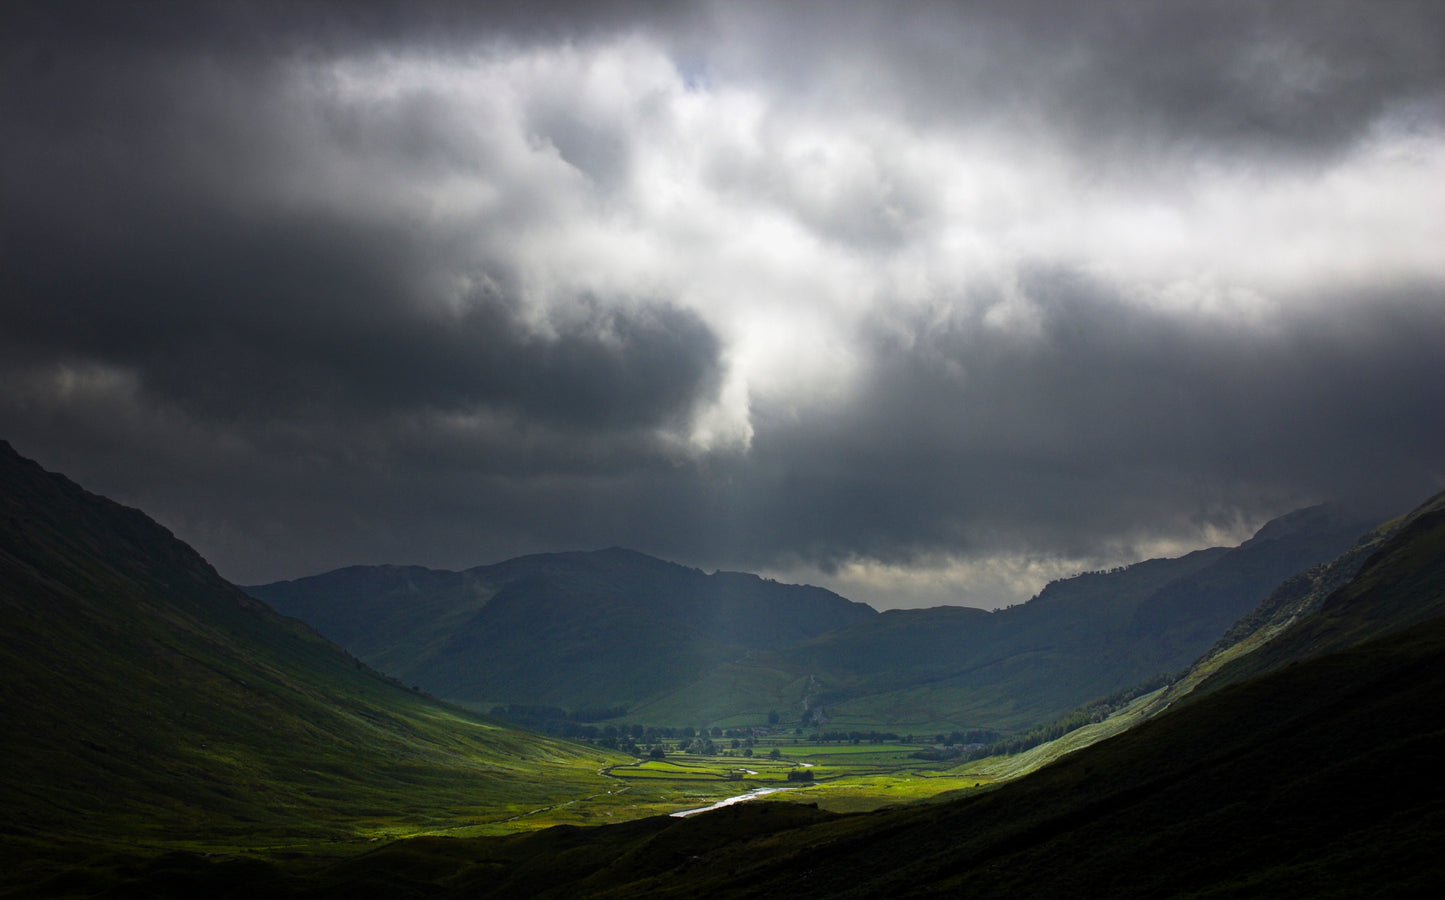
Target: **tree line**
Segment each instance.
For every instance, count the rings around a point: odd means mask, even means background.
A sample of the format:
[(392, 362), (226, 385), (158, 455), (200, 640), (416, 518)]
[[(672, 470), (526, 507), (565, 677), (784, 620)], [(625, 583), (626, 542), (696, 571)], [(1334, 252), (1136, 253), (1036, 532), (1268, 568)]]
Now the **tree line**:
[(593, 724), (600, 720), (624, 716), (627, 711), (626, 707), (582, 709), (570, 712), (560, 707), (543, 705), (509, 704), (492, 707), (489, 715), (532, 730), (643, 756), (660, 749), (712, 756), (722, 749), (738, 750), (750, 757), (757, 740), (754, 727), (723, 728), (716, 726), (709, 728), (690, 726), (659, 726), (639, 724)]

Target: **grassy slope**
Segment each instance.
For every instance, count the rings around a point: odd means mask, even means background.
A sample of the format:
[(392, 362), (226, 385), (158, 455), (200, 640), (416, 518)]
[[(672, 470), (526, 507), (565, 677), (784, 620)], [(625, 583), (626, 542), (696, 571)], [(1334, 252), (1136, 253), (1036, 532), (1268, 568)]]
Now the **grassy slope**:
[(1445, 613), (1445, 502), (1445, 495), (1441, 493), (1396, 523), (1387, 523), (1378, 535), (1367, 536), (1360, 549), (1373, 549), (1350, 581), (1317, 602), (1309, 615), (1289, 623), (1254, 653), (1235, 655), (1200, 685), (1203, 690), (1211, 690), (1309, 657), (1338, 650)]
[[(960, 800), (838, 817), (795, 803), (758, 802), (684, 820), (649, 820), (598, 830), (558, 829), (510, 839), (403, 841), (325, 870), (275, 875), (268, 889), (376, 896), (434, 889), (437, 896), (831, 896), (1123, 897), (1198, 896), (1332, 897), (1416, 895), (1445, 877), (1445, 787), (1438, 777), (1445, 734), (1445, 617), (1437, 616), (1328, 654), (1308, 656), (1255, 678), (1223, 687), (1015, 781)], [(1403, 532), (1339, 594), (1321, 611), (1332, 632), (1364, 637), (1384, 617), (1401, 621), (1427, 614), (1439, 601), (1445, 534), (1422, 516), (1420, 527)]]
[[(1313, 566), (1284, 580), (1262, 603), (1239, 620), (1204, 654), (1168, 688), (1154, 693), (1141, 710), (1146, 718), (1197, 693), (1202, 694), (1322, 652), (1339, 649), (1431, 617), (1441, 612), (1441, 535), (1431, 532), (1445, 508), (1444, 493), (1434, 496), (1409, 513), (1383, 523), (1365, 533), (1355, 545), (1330, 562)], [(1389, 583), (1404, 560), (1411, 560), (1407, 584)], [(1334, 638), (1325, 637), (1318, 629), (1333, 620)], [(1361, 595), (1388, 598), (1386, 603), (1361, 602)], [(1328, 616), (1315, 615), (1328, 605), (1333, 611)]]
[[(558, 828), (508, 839), (408, 840), (320, 870), (270, 871), (258, 886), (272, 894), (315, 893), (326, 896), (608, 897), (897, 896), (1054, 897), (1258, 896), (1313, 897), (1408, 894), (1438, 883), (1445, 869), (1437, 848), (1445, 837), (1445, 789), (1439, 784), (1440, 699), (1445, 693), (1445, 621), (1437, 619), (1367, 645), (1306, 662), (1224, 690), (1004, 786), (958, 801), (838, 817), (795, 803), (758, 802), (686, 819), (653, 819), (599, 829)], [(188, 891), (222, 875), (193, 860), (187, 862)], [(140, 873), (152, 886), (161, 872)]]
[(597, 770), (615, 756), (507, 728), (405, 690), (340, 651), (298, 621), (285, 619), (221, 579), (200, 557), (143, 514), (87, 493), (60, 476), (45, 472), (0, 443), (0, 709), (1, 807), (4, 851), (26, 857), (51, 840), (178, 846), (262, 846), (401, 834), (492, 821), (603, 789)]

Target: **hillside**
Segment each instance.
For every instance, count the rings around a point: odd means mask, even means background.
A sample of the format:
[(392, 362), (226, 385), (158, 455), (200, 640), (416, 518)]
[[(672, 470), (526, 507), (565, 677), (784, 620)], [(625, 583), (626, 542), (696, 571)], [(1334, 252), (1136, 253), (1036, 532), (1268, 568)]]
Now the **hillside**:
[(816, 587), (785, 585), (743, 573), (706, 573), (615, 547), (609, 550), (529, 556), (455, 573), (411, 567), (356, 567), (303, 579), (247, 588), (280, 611), (301, 618), (358, 656), (405, 681), (451, 699), (488, 703), (548, 703), (572, 707), (629, 705), (693, 681), (698, 673), (752, 652), (781, 647), (877, 615), (871, 608)]
[(1049, 741), (1011, 757), (1005, 765), (995, 767), (995, 774), (1007, 778), (1017, 777), (1225, 686), (1413, 625), (1445, 612), (1445, 534), (1440, 533), (1445, 512), (1445, 493), (1440, 493), (1408, 513), (1385, 522), (1365, 533), (1354, 545), (1332, 561), (1313, 566), (1284, 580), (1261, 604), (1237, 621), (1209, 650), (1160, 688), (1155, 679), (1107, 698), (1097, 698), (1057, 720), (1030, 730), (1034, 733), (1065, 732), (1064, 739)]
[(1435, 617), (1445, 611), (1445, 493), (1441, 493), (1404, 516), (1378, 527), (1340, 558), (1284, 584), (1254, 615), (1241, 621), (1241, 630), (1228, 636), (1201, 665), (1210, 669), (1200, 688), (1207, 691), (1322, 654), (1336, 651)]
[[(1297, 625), (1339, 636), (1330, 652), (1304, 653), (1290, 664), (1194, 698), (1112, 739), (1081, 750), (1025, 778), (958, 799), (841, 817), (809, 808), (805, 791), (685, 819), (652, 819), (594, 829), (559, 828), (501, 839), (403, 841), (322, 869), (279, 871), (261, 885), (271, 894), (583, 897), (873, 897), (1248, 896), (1293, 897), (1424, 896), (1445, 877), (1445, 790), (1437, 776), (1445, 723), (1445, 618), (1439, 617), (1445, 537), (1435, 515), (1420, 515), (1381, 544), (1366, 565)], [(193, 884), (206, 884), (212, 868), (192, 863)]]
[(130, 846), (248, 846), (352, 840), (492, 822), (599, 790), (598, 768), (613, 756), (518, 731), (409, 691), (344, 653), (297, 620), (283, 618), (218, 575), (200, 556), (142, 513), (97, 496), (17, 455), (7, 443), (0, 445), (0, 685), (0, 756), (5, 762), (0, 798), (5, 817), (0, 849), (12, 876), (22, 877), (36, 849), (64, 841), (122, 842)]

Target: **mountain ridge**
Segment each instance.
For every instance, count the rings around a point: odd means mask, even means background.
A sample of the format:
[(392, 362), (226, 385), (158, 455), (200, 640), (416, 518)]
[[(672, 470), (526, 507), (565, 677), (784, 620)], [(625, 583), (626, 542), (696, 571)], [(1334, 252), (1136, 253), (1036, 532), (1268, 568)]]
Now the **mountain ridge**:
[[(747, 573), (705, 572), (622, 548), (535, 554), (458, 572), (362, 567), (246, 589), (282, 612), (306, 619), (354, 652), (439, 695), (463, 701), (490, 703), (564, 703), (570, 706), (625, 705), (684, 683), (694, 672), (755, 651), (770, 649), (840, 624), (877, 614), (872, 608), (813, 586), (780, 584)], [(422, 582), (434, 593), (409, 590)], [(368, 618), (387, 623), (374, 628)]]
[[(624, 548), (531, 555), (459, 571), (359, 567), (246, 589), (288, 614), (300, 616), (368, 662), (440, 695), (465, 702), (627, 708), (633, 720), (679, 724), (755, 721), (774, 710), (804, 726), (825, 721), (944, 730), (980, 727), (1023, 728), (1151, 677), (1186, 667), (1287, 575), (1337, 556), (1371, 525), (1334, 506), (1298, 510), (1271, 521), (1237, 548), (1210, 548), (1052, 582), (1027, 603), (992, 612), (963, 607), (875, 611), (820, 588), (770, 582), (745, 573), (706, 573)], [(778, 603), (761, 603), (750, 592), (764, 592)], [(736, 588), (742, 597), (724, 597), (723, 586)]]

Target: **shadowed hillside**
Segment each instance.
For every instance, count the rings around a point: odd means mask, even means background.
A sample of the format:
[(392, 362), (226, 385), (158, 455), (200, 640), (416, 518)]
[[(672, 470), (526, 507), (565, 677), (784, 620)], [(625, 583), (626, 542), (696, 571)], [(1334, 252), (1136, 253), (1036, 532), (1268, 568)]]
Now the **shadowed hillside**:
[(136, 846), (226, 846), (345, 840), (491, 821), (598, 789), (596, 769), (612, 757), (514, 730), (415, 694), (353, 659), (297, 620), (286, 619), (219, 577), (203, 559), (144, 514), (95, 496), (0, 445), (0, 712), (0, 807), (5, 810), (3, 852), (12, 875), (22, 878), (33, 848), (76, 839)]
[(782, 647), (876, 615), (871, 608), (815, 587), (781, 584), (743, 573), (706, 573), (615, 547), (609, 550), (528, 556), (456, 573), (411, 567), (356, 567), (305, 579), (247, 588), (282, 612), (300, 617), (368, 662), (443, 697), (478, 702), (554, 703), (572, 707), (628, 705), (693, 681), (700, 672), (755, 651)]

